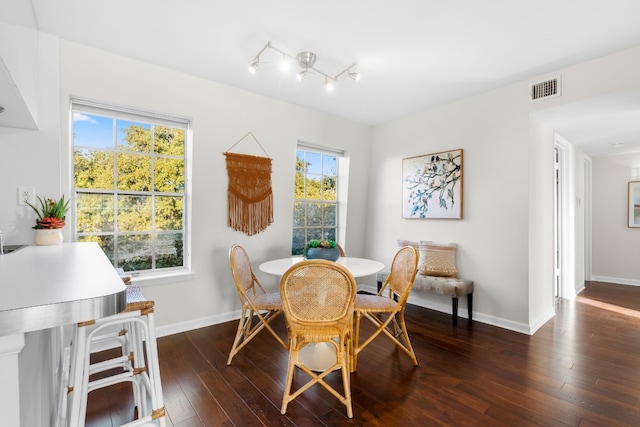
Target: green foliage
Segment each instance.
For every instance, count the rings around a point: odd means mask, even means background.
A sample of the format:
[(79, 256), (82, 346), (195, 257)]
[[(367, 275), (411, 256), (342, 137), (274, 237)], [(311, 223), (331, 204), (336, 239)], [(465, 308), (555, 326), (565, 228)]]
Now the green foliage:
[(184, 157), (184, 131), (180, 129), (176, 129), (159, 126), (154, 127), (154, 149), (157, 154), (171, 155), (175, 156)]
[(114, 162), (114, 153), (96, 150), (80, 149), (74, 149), (74, 179), (76, 188), (89, 189), (101, 189), (110, 190), (114, 188), (114, 176), (113, 172)]
[(322, 240), (312, 239), (306, 244), (303, 252), (303, 256), (306, 257), (309, 248), (333, 248), (337, 247), (337, 243), (333, 240)]
[(337, 200), (337, 180), (335, 175), (329, 175), (315, 174), (308, 171), (311, 163), (303, 161), (300, 157), (296, 157), (296, 169), (294, 187), (294, 199), (321, 200)]
[(151, 149), (151, 132), (149, 128), (145, 126), (135, 125), (131, 125), (124, 129), (125, 135), (124, 144), (120, 144), (118, 148), (122, 150), (144, 153), (150, 153)]
[[(146, 270), (156, 268), (183, 267), (184, 253), (182, 232), (183, 228), (185, 179), (185, 132), (181, 129), (134, 123), (123, 123), (119, 121), (123, 133), (116, 147), (74, 148), (74, 177), (76, 192), (77, 213), (76, 224), (79, 241), (94, 241), (98, 242), (112, 262), (128, 271)], [(155, 234), (155, 231), (177, 231), (169, 234)]]
[(307, 242), (314, 240), (330, 240), (336, 238), (337, 220), (336, 210), (337, 206), (337, 179), (335, 167), (336, 161), (335, 156), (298, 150), (296, 157), (294, 191), (292, 255), (306, 254)]
[(64, 219), (68, 211), (68, 207), (69, 201), (64, 201), (64, 195), (57, 201), (50, 198), (41, 198), (40, 196), (36, 196), (39, 203), (39, 208), (27, 202), (26, 203), (34, 210), (38, 217), (38, 219), (51, 218)]

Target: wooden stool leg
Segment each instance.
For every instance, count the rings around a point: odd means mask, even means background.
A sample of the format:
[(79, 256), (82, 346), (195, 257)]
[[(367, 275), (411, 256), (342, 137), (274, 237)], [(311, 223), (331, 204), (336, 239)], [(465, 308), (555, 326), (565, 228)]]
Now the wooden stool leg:
[(473, 297), (473, 293), (469, 293), (467, 296), (468, 314), (468, 318), (470, 323), (472, 320), (472, 315)]

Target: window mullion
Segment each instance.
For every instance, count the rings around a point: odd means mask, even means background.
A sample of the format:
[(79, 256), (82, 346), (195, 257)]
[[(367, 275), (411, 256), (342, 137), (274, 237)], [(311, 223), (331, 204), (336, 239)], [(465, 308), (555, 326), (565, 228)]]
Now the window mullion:
[[(126, 267), (132, 272), (149, 270), (186, 268), (185, 259), (188, 250), (185, 246), (187, 223), (187, 149), (188, 126), (173, 126), (169, 123), (153, 124), (159, 121), (150, 116), (148, 122), (141, 113), (132, 118), (129, 112), (119, 113), (115, 107), (101, 109), (94, 105), (90, 108), (72, 108), (74, 169), (77, 165), (81, 168), (78, 173), (74, 170), (74, 184), (76, 196), (76, 235), (79, 241), (98, 241), (112, 259), (115, 266)], [(78, 206), (80, 194), (96, 195), (92, 198), (84, 198), (86, 205)], [(112, 161), (111, 174), (103, 166)], [(162, 180), (156, 189), (156, 177)], [(164, 231), (155, 230), (162, 226)]]

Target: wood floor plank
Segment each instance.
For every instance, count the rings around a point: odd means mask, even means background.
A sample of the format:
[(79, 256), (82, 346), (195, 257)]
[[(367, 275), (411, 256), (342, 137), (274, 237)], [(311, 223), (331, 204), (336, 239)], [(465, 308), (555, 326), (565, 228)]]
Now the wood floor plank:
[[(185, 427), (215, 425), (255, 426), (393, 426), (416, 425), (445, 426), (542, 426), (607, 427), (640, 426), (640, 287), (588, 282), (582, 294), (573, 301), (559, 300), (555, 316), (531, 336), (460, 318), (458, 329), (452, 328), (450, 315), (408, 305), (406, 316), (410, 337), (419, 362), (417, 367), (385, 337), (376, 338), (359, 356), (357, 372), (351, 375), (354, 419), (348, 419), (343, 405), (320, 386), (314, 387), (289, 404), (287, 415), (280, 414), (288, 354), (267, 332), (261, 333), (226, 366), (226, 361), (237, 326), (235, 321), (161, 338), (157, 340), (169, 426)], [(105, 427), (126, 413), (131, 402), (120, 393), (97, 390), (89, 398), (87, 425)], [(274, 328), (285, 338), (286, 330), (283, 319), (274, 320)], [(340, 379), (338, 375), (328, 380), (340, 390)], [(363, 334), (372, 330), (363, 323)]]

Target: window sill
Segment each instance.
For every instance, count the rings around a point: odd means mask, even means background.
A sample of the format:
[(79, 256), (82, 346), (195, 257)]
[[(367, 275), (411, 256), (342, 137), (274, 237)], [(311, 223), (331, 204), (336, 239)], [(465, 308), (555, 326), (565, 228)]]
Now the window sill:
[(132, 274), (131, 277), (132, 282), (142, 287), (147, 286), (157, 285), (187, 281), (191, 281), (196, 274), (192, 271), (180, 271), (178, 272), (162, 273), (142, 275), (137, 276)]

